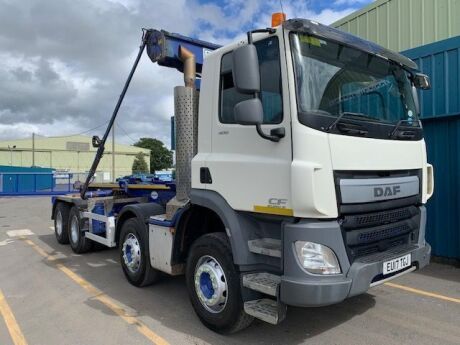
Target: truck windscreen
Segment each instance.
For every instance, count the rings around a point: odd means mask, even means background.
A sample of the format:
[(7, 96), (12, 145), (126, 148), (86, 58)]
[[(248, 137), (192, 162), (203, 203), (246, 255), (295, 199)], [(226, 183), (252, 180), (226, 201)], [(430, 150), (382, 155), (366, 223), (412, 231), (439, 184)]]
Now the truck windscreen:
[(338, 43), (302, 33), (291, 33), (291, 48), (293, 56), (299, 117), (299, 122), (314, 128), (338, 134), (365, 136), (386, 139), (394, 139), (389, 134), (397, 124), (403, 122), (402, 129), (411, 135), (398, 139), (415, 140), (422, 138), (421, 127), (417, 117), (415, 104), (412, 94), (411, 85), (408, 72), (392, 61)]

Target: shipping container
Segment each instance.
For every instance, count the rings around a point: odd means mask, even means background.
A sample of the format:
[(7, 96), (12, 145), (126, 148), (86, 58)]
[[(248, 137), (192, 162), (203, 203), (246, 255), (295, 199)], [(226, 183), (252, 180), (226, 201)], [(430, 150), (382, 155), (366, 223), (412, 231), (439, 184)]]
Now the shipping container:
[(434, 165), (435, 177), (435, 193), (428, 203), (427, 241), (433, 246), (433, 255), (449, 258), (460, 259), (460, 36), (401, 52), (415, 61), (422, 72), (430, 76), (432, 84), (432, 90), (420, 92), (422, 118), (429, 162)]
[(0, 166), (0, 194), (21, 194), (32, 193), (42, 191), (51, 191), (55, 186), (55, 181), (53, 177), (53, 169), (47, 168), (33, 167), (29, 168), (12, 166)]
[(400, 51), (428, 44), (437, 41), (460, 35), (460, 0), (378, 0), (332, 24), (332, 26), (377, 43), (394, 51)]

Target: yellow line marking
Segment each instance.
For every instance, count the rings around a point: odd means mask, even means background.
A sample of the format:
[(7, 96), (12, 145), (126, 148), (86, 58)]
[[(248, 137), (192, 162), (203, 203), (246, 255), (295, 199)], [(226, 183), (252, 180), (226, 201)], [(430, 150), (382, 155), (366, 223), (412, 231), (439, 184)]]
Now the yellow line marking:
[[(142, 321), (131, 315), (112, 299), (100, 290), (83, 278), (64, 265), (56, 262), (56, 267), (68, 277), (79, 285), (97, 300), (103, 304), (129, 324), (131, 325), (135, 325), (138, 331), (154, 344), (159, 345), (170, 345), (165, 339), (158, 335), (145, 325)], [(50, 261), (55, 261), (56, 257), (49, 254), (32, 241), (28, 239), (23, 240), (39, 253), (43, 257)]]
[(406, 286), (387, 282), (388, 283), (384, 283), (384, 285), (410, 292), (421, 295), (438, 299), (446, 301), (460, 304), (460, 299), (447, 296), (427, 291), (421, 290)]
[(264, 206), (254, 205), (253, 210), (258, 213), (270, 214), (286, 216), (293, 216), (293, 210), (289, 208), (281, 208)]
[(8, 304), (4, 295), (0, 289), (0, 313), (3, 317), (5, 321), (7, 327), (14, 344), (17, 345), (27, 345), (27, 341), (26, 341), (24, 336), (20, 329), (20, 328)]
[(32, 247), (34, 249), (42, 256), (46, 258), (47, 260), (52, 261), (56, 260), (56, 258), (54, 256), (50, 255), (44, 250), (33, 242), (33, 241), (29, 239), (25, 239), (24, 237), (20, 238), (26, 243)]

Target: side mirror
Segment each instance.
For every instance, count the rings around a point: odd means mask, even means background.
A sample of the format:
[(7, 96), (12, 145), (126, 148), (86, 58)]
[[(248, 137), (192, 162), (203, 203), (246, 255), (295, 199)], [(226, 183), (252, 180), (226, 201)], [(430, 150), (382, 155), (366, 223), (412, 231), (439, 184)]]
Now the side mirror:
[(427, 75), (420, 73), (418, 73), (414, 75), (413, 80), (415, 87), (419, 89), (425, 90), (429, 90), (431, 87), (431, 85), (429, 77)]
[(256, 48), (253, 44), (249, 44), (240, 47), (233, 51), (232, 58), (232, 71), (234, 84), (238, 92), (248, 94), (254, 94), (260, 91), (260, 75), (258, 57)]
[(234, 116), (236, 124), (245, 125), (260, 125), (263, 121), (263, 107), (260, 98), (253, 98), (248, 100), (242, 101), (236, 104), (234, 108)]

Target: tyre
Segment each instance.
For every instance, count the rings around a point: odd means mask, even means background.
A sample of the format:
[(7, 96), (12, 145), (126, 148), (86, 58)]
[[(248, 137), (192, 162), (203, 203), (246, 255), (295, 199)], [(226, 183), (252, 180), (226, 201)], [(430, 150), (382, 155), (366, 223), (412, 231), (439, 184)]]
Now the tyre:
[(88, 251), (92, 248), (93, 242), (84, 236), (83, 232), (81, 230), (83, 224), (80, 218), (80, 213), (78, 208), (75, 206), (71, 208), (69, 216), (68, 235), (69, 242), (72, 249), (75, 253), (79, 254), (84, 253)]
[(234, 265), (231, 248), (226, 233), (211, 233), (200, 237), (191, 247), (186, 269), (186, 278), (188, 291), (193, 308), (203, 324), (212, 330), (224, 334), (233, 333), (248, 327), (254, 318), (245, 313), (241, 295), (240, 278), (239, 272)]
[(120, 236), (120, 243), (119, 247), (120, 253), (120, 261), (125, 275), (128, 281), (133, 285), (138, 287), (142, 287), (150, 285), (157, 281), (160, 275), (159, 271), (151, 267), (150, 260), (148, 236), (148, 232), (145, 224), (140, 222), (137, 218), (129, 218), (122, 226)]
[(70, 209), (68, 205), (62, 202), (58, 202), (55, 208), (54, 215), (54, 225), (55, 235), (58, 243), (63, 244), (69, 244), (68, 226), (69, 228), (69, 213)]

